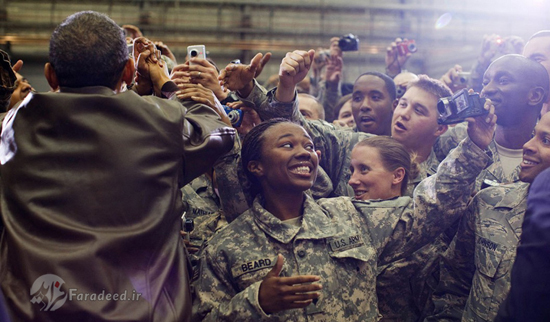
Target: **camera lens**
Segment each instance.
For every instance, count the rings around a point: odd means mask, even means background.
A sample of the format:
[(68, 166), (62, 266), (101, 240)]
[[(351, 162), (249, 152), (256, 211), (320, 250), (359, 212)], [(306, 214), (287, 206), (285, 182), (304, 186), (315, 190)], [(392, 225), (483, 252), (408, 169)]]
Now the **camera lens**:
[(197, 57), (198, 55), (198, 51), (194, 49), (190, 51), (190, 56), (193, 57)]
[(412, 53), (415, 53), (417, 50), (417, 45), (416, 47), (415, 43), (409, 43), (408, 46), (408, 51)]

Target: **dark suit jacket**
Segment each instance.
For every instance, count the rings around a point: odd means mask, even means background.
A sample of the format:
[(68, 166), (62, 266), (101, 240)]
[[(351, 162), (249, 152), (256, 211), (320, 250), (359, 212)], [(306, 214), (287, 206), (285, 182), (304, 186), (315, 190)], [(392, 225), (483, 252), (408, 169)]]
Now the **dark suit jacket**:
[(527, 208), (524, 219), (521, 238), (512, 272), (510, 293), (507, 299), (502, 305), (495, 321), (527, 321), (532, 322), (541, 321), (550, 321), (550, 169), (547, 169), (538, 175), (530, 188)]
[[(63, 88), (61, 93), (30, 94), (18, 108), (8, 113), (3, 124), (0, 152), (2, 186), (1, 207), (5, 230), (1, 245), (1, 285), (14, 321), (184, 321), (189, 319), (191, 304), (188, 281), (186, 253), (179, 232), (183, 204), (179, 188), (211, 166), (215, 158), (233, 147), (234, 130), (224, 127), (217, 114), (205, 105), (188, 102), (181, 103), (155, 97), (141, 97), (130, 91), (116, 95), (107, 87), (87, 87), (76, 89)], [(205, 140), (213, 143), (202, 159), (197, 159), (205, 149)]]

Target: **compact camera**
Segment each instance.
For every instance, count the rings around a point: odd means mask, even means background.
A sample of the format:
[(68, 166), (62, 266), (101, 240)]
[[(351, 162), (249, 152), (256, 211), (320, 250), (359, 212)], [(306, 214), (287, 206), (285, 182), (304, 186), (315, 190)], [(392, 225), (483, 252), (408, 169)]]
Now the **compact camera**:
[(359, 49), (359, 40), (356, 36), (352, 34), (347, 34), (349, 35), (345, 35), (339, 39), (338, 45), (342, 51), (358, 51)]
[(479, 93), (475, 93), (469, 94), (466, 89), (462, 89), (450, 97), (442, 98), (439, 101), (437, 106), (439, 115), (438, 124), (451, 124), (463, 122), (465, 118), (489, 114), (488, 111), (484, 109), (485, 99), (479, 97)]
[[(203, 45), (194, 45), (192, 46), (188, 46), (187, 49), (188, 57), (189, 59), (197, 57), (196, 58), (206, 59), (206, 53), (205, 46)], [(190, 62), (190, 65), (194, 65), (194, 63)]]
[(453, 82), (456, 85), (463, 85), (467, 84), (468, 80), (470, 77), (471, 73), (469, 72), (459, 72), (458, 74), (458, 78), (454, 79)]
[(414, 40), (408, 40), (400, 43), (397, 47), (399, 54), (403, 56), (409, 53), (413, 53), (417, 52), (417, 47)]
[(225, 105), (223, 105), (224, 109), (228, 116), (230, 120), (233, 127), (238, 127), (241, 125), (243, 118), (243, 111), (239, 109), (233, 109)]

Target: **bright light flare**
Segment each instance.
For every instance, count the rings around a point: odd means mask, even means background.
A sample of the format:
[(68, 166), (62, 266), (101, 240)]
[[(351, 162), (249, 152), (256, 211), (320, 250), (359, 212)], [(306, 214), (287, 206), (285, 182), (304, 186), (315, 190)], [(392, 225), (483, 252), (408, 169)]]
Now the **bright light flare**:
[(450, 13), (444, 13), (444, 14), (440, 16), (437, 20), (435, 24), (435, 29), (437, 30), (441, 29), (445, 27), (451, 22), (452, 18), (452, 14)]

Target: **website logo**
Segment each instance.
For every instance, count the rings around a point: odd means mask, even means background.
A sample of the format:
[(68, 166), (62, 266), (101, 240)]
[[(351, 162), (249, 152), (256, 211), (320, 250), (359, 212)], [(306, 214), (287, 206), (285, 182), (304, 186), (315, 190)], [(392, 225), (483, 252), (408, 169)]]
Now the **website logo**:
[(32, 286), (30, 291), (31, 299), (31, 303), (42, 305), (40, 311), (54, 311), (61, 307), (66, 302), (68, 295), (67, 293), (62, 291), (61, 288), (65, 282), (63, 279), (56, 275), (52, 274), (45, 274), (36, 279)]
[(76, 288), (68, 288), (63, 279), (54, 274), (45, 274), (36, 279), (32, 286), (30, 291), (31, 299), (31, 303), (41, 305), (40, 311), (55, 311), (65, 304), (66, 300), (73, 301), (139, 301), (142, 294), (135, 290), (120, 290), (121, 292), (112, 293), (108, 292), (104, 289), (99, 293), (93, 292), (84, 292), (80, 291)]

